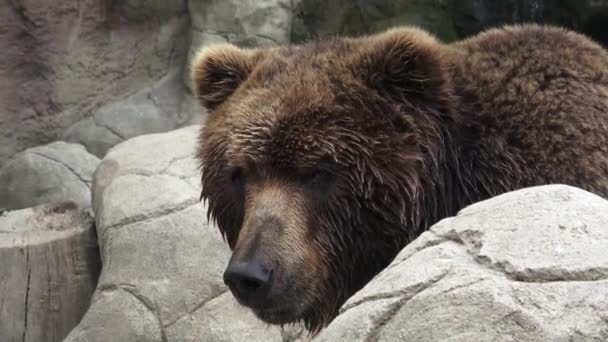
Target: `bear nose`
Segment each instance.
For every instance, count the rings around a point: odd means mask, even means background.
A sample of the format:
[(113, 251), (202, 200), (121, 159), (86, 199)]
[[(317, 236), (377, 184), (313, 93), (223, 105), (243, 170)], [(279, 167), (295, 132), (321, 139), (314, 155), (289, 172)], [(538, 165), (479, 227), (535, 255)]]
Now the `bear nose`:
[(247, 261), (231, 262), (224, 273), (224, 281), (236, 298), (240, 301), (247, 304), (261, 301), (266, 298), (270, 290), (272, 283), (272, 270), (266, 267), (260, 263), (252, 260), (253, 261)]

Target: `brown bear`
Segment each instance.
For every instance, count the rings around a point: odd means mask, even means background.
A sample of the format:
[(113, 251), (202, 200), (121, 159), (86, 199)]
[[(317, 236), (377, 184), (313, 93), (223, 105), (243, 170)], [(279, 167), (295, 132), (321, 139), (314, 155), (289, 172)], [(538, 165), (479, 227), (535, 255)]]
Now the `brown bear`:
[(568, 184), (608, 197), (608, 53), (596, 43), (577, 33), (560, 28), (529, 24), (491, 29), (468, 39), (446, 45), (418, 28), (397, 28), (368, 36), (326, 38), (301, 44), (266, 48), (241, 48), (228, 44), (203, 48), (191, 63), (194, 94), (209, 111), (208, 121), (202, 130), (198, 155), (202, 165), (202, 197), (208, 201), (209, 211), (233, 252), (223, 278), (240, 304), (250, 307), (259, 318), (274, 325), (302, 321), (311, 332), (318, 332), (336, 316), (341, 305), (392, 261), (401, 249), (436, 222), (470, 204), (514, 189), (552, 183)]

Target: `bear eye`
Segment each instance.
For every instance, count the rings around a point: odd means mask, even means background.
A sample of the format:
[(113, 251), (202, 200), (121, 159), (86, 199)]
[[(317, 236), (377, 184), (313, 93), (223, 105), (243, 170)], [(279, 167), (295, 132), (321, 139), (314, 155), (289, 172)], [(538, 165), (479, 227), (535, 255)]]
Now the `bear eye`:
[(233, 170), (232, 170), (230, 174), (230, 180), (234, 185), (241, 186), (243, 183), (244, 173), (242, 169), (241, 168), (237, 168)]
[(330, 185), (333, 179), (333, 174), (325, 170), (314, 170), (303, 177), (304, 183), (308, 186), (315, 189), (324, 190)]

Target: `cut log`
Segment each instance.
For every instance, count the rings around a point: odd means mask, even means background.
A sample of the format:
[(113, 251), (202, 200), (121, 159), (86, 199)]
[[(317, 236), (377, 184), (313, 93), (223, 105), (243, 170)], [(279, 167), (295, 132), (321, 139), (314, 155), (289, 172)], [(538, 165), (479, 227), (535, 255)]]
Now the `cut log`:
[(61, 341), (80, 320), (87, 310), (101, 270), (101, 266), (94, 223), (90, 210), (81, 209), (71, 202), (52, 205), (46, 205), (0, 214), (0, 341), (9, 342), (47, 342)]

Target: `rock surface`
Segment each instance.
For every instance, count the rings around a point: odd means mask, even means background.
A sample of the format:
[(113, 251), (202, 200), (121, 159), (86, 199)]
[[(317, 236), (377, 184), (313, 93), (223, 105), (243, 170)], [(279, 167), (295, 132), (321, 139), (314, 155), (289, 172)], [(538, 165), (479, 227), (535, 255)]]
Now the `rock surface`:
[(240, 341), (244, 342), (249, 341), (282, 341), (281, 331), (275, 327), (271, 327), (257, 320), (251, 312), (239, 306), (230, 292), (225, 292), (216, 298), (210, 300), (199, 309), (191, 314), (176, 321), (170, 328), (166, 329), (166, 336), (168, 341), (227, 342)]
[(109, 149), (120, 142), (140, 135), (165, 132), (175, 129), (191, 121), (194, 116), (204, 116), (204, 112), (201, 108), (193, 107), (186, 89), (181, 82), (181, 73), (177, 70), (173, 70), (153, 86), (123, 100), (108, 104), (96, 110), (91, 117), (87, 117), (71, 126), (63, 135), (63, 140), (84, 145), (88, 151), (102, 159)]
[(29, 147), (57, 140), (66, 128), (85, 116), (89, 111), (101, 105), (119, 100), (153, 84), (174, 67), (183, 66), (187, 45), (188, 17), (186, 0), (164, 1), (136, 0), (120, 1), (12, 0), (0, 2), (0, 50), (4, 54), (0, 63), (0, 164), (8, 157)]
[(79, 321), (87, 309), (98, 279), (101, 267), (94, 224), (89, 210), (78, 208), (74, 203), (63, 203), (54, 205), (46, 205), (0, 214), (0, 341), (8, 341), (37, 342), (41, 341), (60, 342)]
[(397, 25), (416, 25), (430, 31), (444, 41), (450, 41), (468, 36), (494, 26), (525, 22), (535, 22), (559, 25), (580, 31), (608, 45), (608, 34), (603, 25), (608, 17), (608, 3), (602, 1), (586, 0), (550, 1), (544, 0), (522, 1), (468, 0), (370, 0), (360, 1), (338, 0), (334, 1), (312, 0), (300, 0), (295, 3), (290, 41), (298, 42), (320, 36), (329, 36), (337, 34), (358, 35), (381, 30)]
[(316, 341), (608, 341), (608, 209), (608, 201), (582, 190), (562, 185), (552, 185), (525, 189), (505, 194), (464, 209), (455, 217), (441, 221), (403, 250), (390, 266), (347, 302), (334, 322), (317, 337)]
[(344, 34), (357, 36), (371, 32), (377, 32), (393, 26), (407, 24), (423, 27), (444, 40), (449, 41), (457, 38), (453, 25), (450, 9), (446, 2), (441, 0), (384, 0), (362, 1), (339, 0), (335, 1), (311, 0), (303, 0), (298, 2), (294, 10), (293, 24), (291, 34), (291, 40), (295, 42), (305, 41), (317, 37), (325, 37), (340, 34)]
[[(266, 46), (276, 44), (286, 43), (290, 41), (291, 24), (293, 9), (291, 0), (203, 0), (199, 1), (189, 1), (188, 5), (191, 17), (191, 43), (188, 56), (190, 60), (200, 47), (218, 43), (229, 42), (241, 46)], [(184, 83), (190, 90), (189, 67), (187, 64), (184, 74)]]
[(81, 145), (62, 142), (56, 142), (47, 145), (31, 148), (16, 155), (5, 164), (0, 170), (0, 208), (7, 209), (18, 209), (30, 207), (45, 203), (72, 201), (84, 207), (90, 206), (91, 200), (91, 194), (90, 190), (93, 174), (99, 162), (98, 158), (88, 153)]
[(270, 327), (260, 322), (247, 310), (237, 305), (223, 283), (222, 275), (230, 253), (217, 228), (206, 221), (206, 208), (199, 202), (200, 186), (200, 171), (194, 157), (199, 126), (192, 126), (167, 133), (146, 135), (131, 139), (114, 147), (101, 162), (94, 176), (93, 201), (103, 264), (103, 271), (89, 310), (78, 326), (71, 332), (66, 341), (155, 341), (239, 341), (243, 332), (249, 338), (242, 341), (281, 341), (281, 330), (276, 327)]
[[(338, 34), (357, 35), (405, 24), (419, 25), (447, 41), (473, 34), (483, 29), (501, 24), (532, 21), (561, 25), (581, 31), (608, 45), (608, 34), (604, 24), (608, 16), (608, 6), (604, 1), (590, 0), (547, 1), (439, 0), (335, 0), (245, 0), (155, 1), (145, 0), (76, 2), (64, 0), (50, 2), (43, 0), (12, 0), (0, 3), (0, 51), (4, 52), (0, 70), (0, 166), (10, 156), (29, 147), (50, 142), (59, 138), (66, 128), (85, 118), (91, 117), (100, 107), (113, 104), (152, 86), (173, 70), (178, 69), (183, 83), (189, 88), (189, 59), (199, 47), (220, 42), (230, 42), (244, 46), (255, 46), (294, 42)], [(78, 124), (82, 142), (86, 145), (113, 145), (117, 138), (94, 122), (89, 120)], [(82, 139), (87, 133), (92, 136), (90, 144)]]

